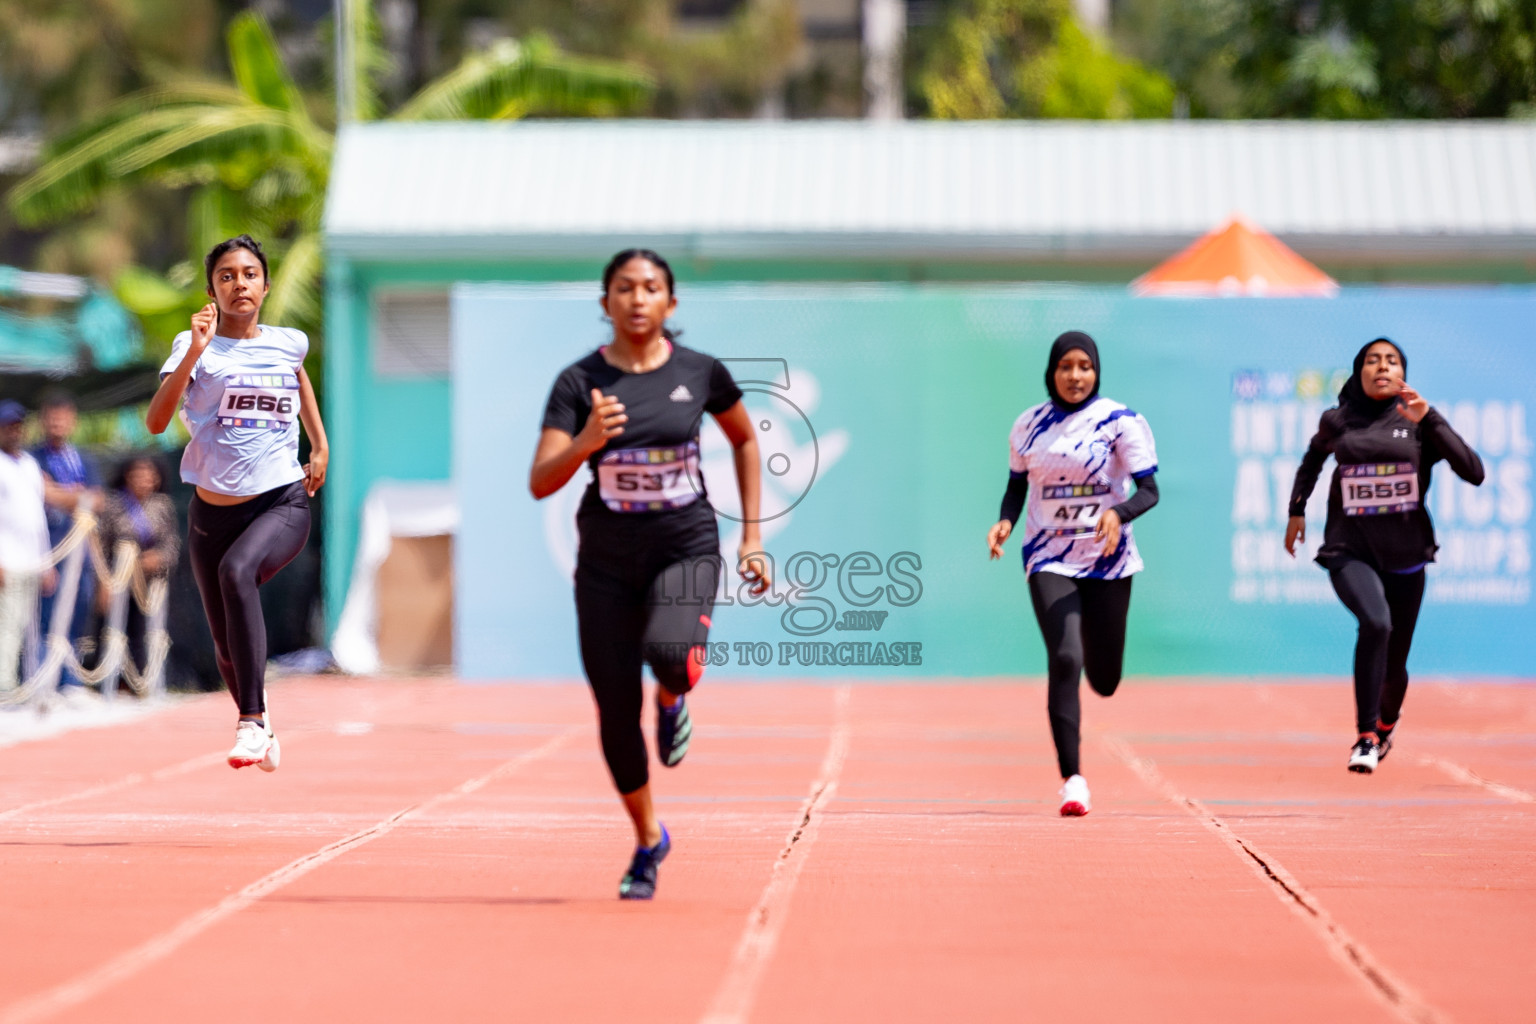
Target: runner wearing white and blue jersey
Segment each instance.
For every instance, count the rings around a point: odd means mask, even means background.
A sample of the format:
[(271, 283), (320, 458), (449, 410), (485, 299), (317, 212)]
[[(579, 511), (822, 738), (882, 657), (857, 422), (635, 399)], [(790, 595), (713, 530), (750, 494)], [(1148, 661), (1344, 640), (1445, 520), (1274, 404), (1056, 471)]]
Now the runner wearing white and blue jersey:
[(1129, 523), (1157, 503), (1157, 461), (1152, 433), (1144, 418), (1120, 403), (1099, 396), (1100, 364), (1096, 343), (1087, 334), (1071, 330), (1055, 339), (1044, 376), (1050, 400), (1023, 412), (1010, 433), (1010, 477), (998, 520), (988, 533), (990, 556), (997, 560), (1022, 511), (1026, 514), (1022, 556), (1034, 609), (1048, 652), (1048, 709), (1063, 785), (1060, 791), (1062, 816), (1082, 816), (1091, 808), (1089, 789), (1079, 770), (1079, 680), (1085, 669), (1090, 686), (1103, 697), (1112, 696), (1120, 683), (1132, 575), (1144, 568)]

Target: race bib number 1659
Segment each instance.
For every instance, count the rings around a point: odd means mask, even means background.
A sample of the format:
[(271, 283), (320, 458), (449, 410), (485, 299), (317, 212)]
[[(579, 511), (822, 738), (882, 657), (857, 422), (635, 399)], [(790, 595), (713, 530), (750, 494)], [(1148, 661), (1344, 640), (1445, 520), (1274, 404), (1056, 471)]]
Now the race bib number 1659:
[(1345, 516), (1376, 515), (1412, 511), (1418, 507), (1420, 495), (1417, 472), (1411, 463), (1387, 463), (1344, 465), (1339, 467), (1339, 478)]

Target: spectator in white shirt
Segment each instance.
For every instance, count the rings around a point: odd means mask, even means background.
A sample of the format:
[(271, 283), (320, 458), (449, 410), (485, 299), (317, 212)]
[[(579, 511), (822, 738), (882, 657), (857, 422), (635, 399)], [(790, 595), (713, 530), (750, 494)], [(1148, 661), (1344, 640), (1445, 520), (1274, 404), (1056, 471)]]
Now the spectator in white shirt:
[(14, 689), (18, 684), (22, 639), (35, 612), (39, 593), (52, 593), (57, 576), (48, 563), (50, 549), (44, 505), (43, 475), (36, 461), (22, 449), (26, 412), (18, 402), (0, 400), (0, 691)]

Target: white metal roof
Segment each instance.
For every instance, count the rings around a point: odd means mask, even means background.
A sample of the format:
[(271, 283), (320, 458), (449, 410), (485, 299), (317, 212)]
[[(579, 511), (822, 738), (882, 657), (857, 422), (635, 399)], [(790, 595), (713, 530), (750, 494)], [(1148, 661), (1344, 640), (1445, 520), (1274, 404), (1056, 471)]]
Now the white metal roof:
[(361, 256), (590, 255), (632, 242), (683, 244), (702, 256), (1012, 257), (1162, 253), (1240, 213), (1307, 252), (1371, 254), (1536, 253), (1536, 122), (988, 122), (543, 121), (539, 122), (370, 123), (342, 130), (324, 222), (332, 249)]

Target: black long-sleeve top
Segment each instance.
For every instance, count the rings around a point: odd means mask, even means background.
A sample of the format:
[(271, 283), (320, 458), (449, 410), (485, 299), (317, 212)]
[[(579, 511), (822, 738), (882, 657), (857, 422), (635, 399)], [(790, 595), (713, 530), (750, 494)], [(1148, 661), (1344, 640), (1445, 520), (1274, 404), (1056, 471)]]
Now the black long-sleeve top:
[[(1137, 490), (1123, 502), (1113, 507), (1122, 524), (1128, 523), (1156, 505), (1159, 499), (1159, 492), (1154, 473), (1148, 473), (1135, 479)], [(1028, 474), (1024, 472), (1011, 473), (1001, 504), (999, 517), (1015, 525), (1023, 509), (1028, 495)]]
[(1373, 515), (1345, 516), (1339, 472), (1335, 473), (1330, 485), (1324, 539), (1316, 560), (1327, 568), (1351, 556), (1384, 571), (1407, 570), (1434, 560), (1437, 546), (1427, 504), (1432, 465), (1443, 459), (1461, 478), (1474, 485), (1481, 485), (1485, 474), (1481, 459), (1438, 411), (1431, 407), (1418, 425), (1406, 418), (1395, 404), (1373, 419), (1339, 406), (1325, 411), (1296, 473), (1288, 514), (1301, 517), (1328, 455), (1333, 455), (1338, 466), (1409, 462), (1416, 468), (1420, 499), (1413, 510)]

